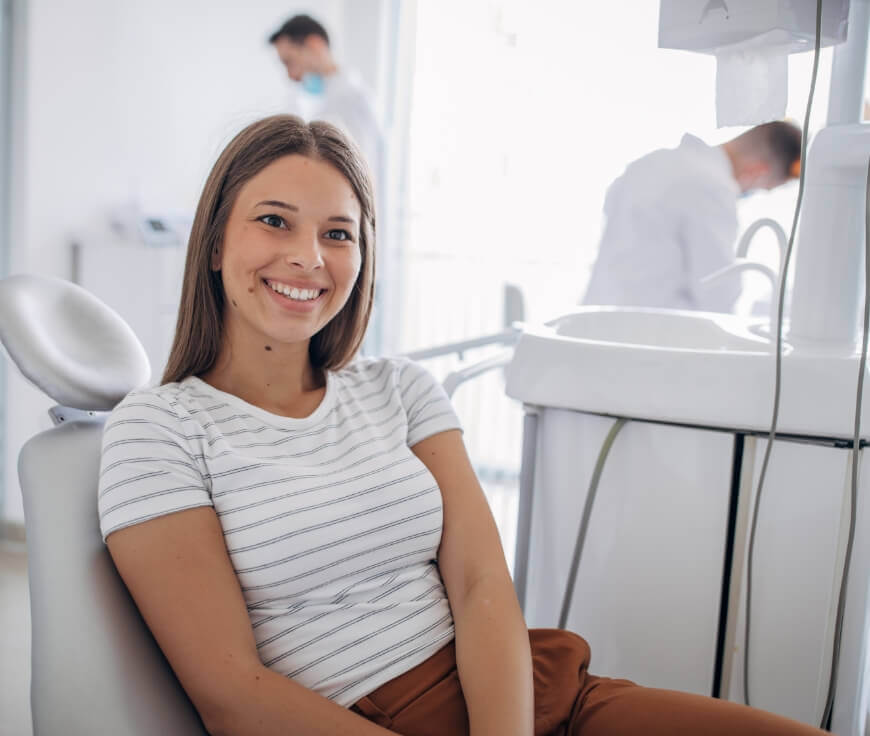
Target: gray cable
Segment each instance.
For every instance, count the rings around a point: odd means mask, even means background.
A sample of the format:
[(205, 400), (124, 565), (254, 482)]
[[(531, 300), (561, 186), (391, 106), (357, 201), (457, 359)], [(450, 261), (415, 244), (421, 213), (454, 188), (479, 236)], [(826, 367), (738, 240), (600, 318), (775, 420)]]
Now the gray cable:
[(863, 400), (863, 386), (865, 377), (870, 331), (870, 300), (867, 293), (870, 288), (870, 160), (868, 166), (865, 194), (865, 287), (862, 347), (859, 367), (852, 452), (850, 500), (850, 522), (839, 594), (833, 643), (831, 670), (825, 708), (821, 724), (822, 728), (830, 730), (836, 687), (848, 582), (848, 577), (854, 542), (857, 512), (857, 483), (860, 442), (861, 413)]
[(784, 259), (782, 264), (778, 300), (778, 315), (776, 337), (776, 354), (774, 402), (771, 425), (754, 503), (747, 556), (745, 627), (743, 673), (744, 697), (746, 704), (750, 706), (749, 669), (749, 657), (753, 553), (761, 495), (776, 434), (780, 405), (782, 361), (782, 347), (784, 307), (788, 268), (790, 263), (804, 191), (805, 179), (807, 142), (810, 116), (817, 78), (820, 45), (822, 0), (817, 0), (813, 68), (803, 127), (801, 146), (799, 189), (792, 226)]
[(612, 426), (608, 433), (600, 450), (588, 489), (574, 550), (572, 563), (562, 604), (558, 627), (563, 630), (566, 626), (580, 562), (593, 506), (602, 472), (609, 452), (617, 435), (628, 420), (620, 417)]

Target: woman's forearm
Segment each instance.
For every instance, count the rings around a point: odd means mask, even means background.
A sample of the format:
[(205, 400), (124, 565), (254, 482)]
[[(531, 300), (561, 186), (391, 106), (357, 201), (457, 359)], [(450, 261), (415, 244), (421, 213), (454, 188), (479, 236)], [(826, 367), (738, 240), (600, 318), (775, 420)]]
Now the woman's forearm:
[(468, 710), (471, 736), (532, 736), (534, 724), (534, 699), (531, 655), (527, 630), (509, 576), (494, 575), (479, 579), (464, 596), (459, 610), (455, 612), (457, 667)]
[(393, 732), (380, 727), (354, 712), (336, 704), (277, 673), (263, 667), (249, 672), (237, 673), (222, 689), (223, 693), (219, 702), (209, 709), (200, 709), (207, 730), (213, 736), (285, 736), (292, 733), (297, 736), (394, 736)]

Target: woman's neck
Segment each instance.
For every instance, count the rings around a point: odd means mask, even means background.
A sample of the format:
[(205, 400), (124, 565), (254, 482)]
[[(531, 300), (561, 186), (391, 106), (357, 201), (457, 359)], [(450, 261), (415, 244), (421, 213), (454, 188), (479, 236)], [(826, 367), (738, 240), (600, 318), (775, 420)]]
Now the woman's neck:
[(309, 357), (308, 342), (284, 344), (268, 340), (229, 339), (225, 334), (224, 344), (213, 367), (199, 377), (215, 388), (234, 395), (250, 404), (279, 415), (299, 418), (309, 416), (320, 403), (325, 392), (325, 375), (313, 367)]

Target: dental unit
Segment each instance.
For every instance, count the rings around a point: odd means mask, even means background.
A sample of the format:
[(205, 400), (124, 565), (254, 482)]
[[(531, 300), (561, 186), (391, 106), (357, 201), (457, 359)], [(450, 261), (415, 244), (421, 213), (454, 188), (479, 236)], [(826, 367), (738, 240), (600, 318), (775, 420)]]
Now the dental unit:
[[(770, 321), (727, 315), (645, 309), (582, 307), (544, 325), (525, 325), (507, 372), (507, 393), (526, 406), (514, 580), (530, 626), (559, 625), (586, 632), (602, 674), (618, 677), (629, 671), (644, 685), (687, 690), (744, 702), (844, 734), (864, 735), (868, 725), (870, 645), (870, 509), (864, 447), (870, 434), (863, 392), (867, 326), (859, 315), (864, 303), (870, 125), (859, 123), (863, 100), (870, 2), (711, 3), (662, 1), (659, 45), (717, 54), (721, 75), (754, 55), (774, 66), (789, 52), (816, 48), (813, 80), (808, 103), (798, 208), (788, 245), (780, 235), (780, 274), (766, 273), (774, 287)], [(821, 45), (835, 45), (827, 125), (806, 148), (809, 109)], [(746, 233), (735, 269), (760, 269), (744, 257), (759, 224)], [(793, 247), (794, 284), (789, 300), (784, 299)]]

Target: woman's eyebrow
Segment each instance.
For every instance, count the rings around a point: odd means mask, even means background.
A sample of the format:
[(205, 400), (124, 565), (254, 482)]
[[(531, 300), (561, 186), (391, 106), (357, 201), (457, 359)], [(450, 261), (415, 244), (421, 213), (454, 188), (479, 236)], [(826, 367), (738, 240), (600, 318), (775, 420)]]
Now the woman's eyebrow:
[(328, 217), (328, 221), (343, 222), (355, 225), (357, 224), (356, 220), (352, 217), (339, 215)]
[(277, 207), (289, 210), (290, 211), (297, 212), (300, 210), (295, 205), (289, 204), (281, 201), (275, 200), (266, 200), (258, 202), (255, 206), (261, 206), (261, 205)]

